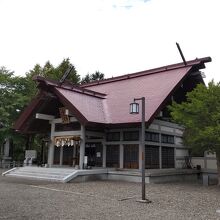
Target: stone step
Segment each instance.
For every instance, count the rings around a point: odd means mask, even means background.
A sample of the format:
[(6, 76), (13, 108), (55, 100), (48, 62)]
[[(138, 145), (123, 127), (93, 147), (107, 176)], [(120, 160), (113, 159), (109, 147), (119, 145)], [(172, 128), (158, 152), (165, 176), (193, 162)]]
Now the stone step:
[(32, 179), (45, 180), (50, 181), (63, 182), (63, 178), (48, 177), (47, 175), (47, 177), (43, 176), (27, 175), (18, 174), (14, 173), (14, 175), (12, 172), (11, 174), (7, 174), (7, 176), (12, 177), (17, 177), (21, 178)]
[(22, 170), (18, 169), (18, 170), (11, 171), (14, 173), (22, 172), (23, 173), (34, 173), (32, 174), (37, 173), (35, 174), (39, 173), (46, 174), (63, 175), (68, 175), (72, 173), (73, 172), (75, 171), (73, 170), (70, 172), (55, 171), (51, 172), (53, 171), (36, 170)]
[(25, 171), (27, 172), (20, 171), (16, 171), (18, 172), (11, 172), (11, 174), (27, 176), (38, 176), (36, 177), (40, 176), (49, 177), (59, 178), (63, 178), (67, 176), (66, 174), (56, 173), (46, 173), (34, 172), (36, 173), (30, 172)]
[(107, 174), (109, 170), (105, 169), (87, 170), (68, 169), (58, 168), (48, 168), (28, 167), (23, 167), (19, 168), (14, 168), (3, 173), (2, 175), (5, 176), (30, 179), (43, 180), (53, 181), (64, 182), (62, 183), (68, 182), (79, 176), (87, 176), (103, 174)]
[(65, 182), (65, 179), (69, 177), (72, 174), (76, 172), (76, 170), (69, 168), (71, 169), (55, 168), (51, 168), (33, 167), (22, 167), (15, 169), (6, 174), (6, 176), (17, 177), (25, 178), (30, 179), (46, 180), (53, 181)]
[(70, 168), (71, 169), (56, 168), (50, 168), (34, 167), (22, 167), (17, 169), (24, 170), (29, 170), (27, 171), (31, 170), (34, 171), (49, 172), (61, 172), (70, 173), (74, 170), (76, 169)]

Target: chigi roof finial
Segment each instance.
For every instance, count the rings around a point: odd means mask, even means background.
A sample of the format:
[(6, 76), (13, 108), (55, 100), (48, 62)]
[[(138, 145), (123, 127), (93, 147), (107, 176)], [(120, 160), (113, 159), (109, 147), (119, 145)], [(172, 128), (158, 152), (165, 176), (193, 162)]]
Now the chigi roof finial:
[(176, 42), (176, 45), (178, 49), (182, 59), (186, 67), (187, 63), (181, 49), (179, 44)]
[(63, 83), (72, 71), (74, 67), (75, 66), (70, 65), (69, 67), (65, 72), (61, 78), (59, 82), (61, 86)]

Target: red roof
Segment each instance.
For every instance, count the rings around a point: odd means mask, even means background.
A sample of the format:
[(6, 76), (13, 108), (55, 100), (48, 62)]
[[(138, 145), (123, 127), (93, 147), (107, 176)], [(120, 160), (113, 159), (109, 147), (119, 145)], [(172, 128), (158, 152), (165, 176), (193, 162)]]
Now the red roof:
[[(146, 105), (146, 123), (150, 119), (153, 114), (157, 111), (161, 104), (173, 90), (177, 84), (181, 81), (191, 68), (192, 67), (182, 67), (182, 68), (171, 70), (165, 71), (155, 74), (147, 74), (140, 77), (129, 78), (125, 80), (113, 81), (113, 82), (94, 85), (87, 87), (91, 90), (107, 94), (106, 105), (107, 105), (106, 114), (107, 115), (105, 123), (109, 123), (113, 124), (120, 123), (129, 123), (140, 122), (140, 115), (131, 115), (129, 112), (129, 103), (133, 102), (134, 98), (138, 98), (145, 97)], [(96, 108), (89, 110), (95, 113)]]
[(130, 74), (95, 82), (84, 84), (78, 87), (68, 84), (59, 85), (57, 82), (44, 79), (40, 77), (35, 78), (39, 83), (39, 88), (44, 90), (45, 86), (52, 88), (52, 91), (59, 97), (60, 101), (74, 113), (81, 123), (85, 123), (89, 122), (107, 124), (114, 124), (135, 123), (140, 122), (140, 115), (133, 115), (129, 114), (129, 105), (133, 100), (135, 98), (145, 97), (146, 101), (146, 122), (150, 123), (159, 112), (167, 100), (190, 72), (191, 70), (195, 71), (205, 67), (204, 63), (212, 61), (210, 57), (188, 61), (186, 66), (182, 63), (180, 63), (163, 67), (146, 71)]
[(72, 111), (78, 115), (80, 114), (84, 121), (88, 122), (88, 121), (92, 122), (101, 123), (106, 123), (106, 119), (105, 117), (106, 113), (105, 108), (105, 99), (92, 95), (84, 94), (86, 93), (81, 93), (66, 89), (55, 87), (55, 92), (65, 103), (69, 103), (68, 106)]

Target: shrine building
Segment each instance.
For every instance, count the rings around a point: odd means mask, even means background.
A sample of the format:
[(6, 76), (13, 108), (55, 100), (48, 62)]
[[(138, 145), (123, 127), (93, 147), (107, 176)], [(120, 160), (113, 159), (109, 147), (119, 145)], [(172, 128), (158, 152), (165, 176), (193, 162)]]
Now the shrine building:
[[(141, 169), (141, 112), (138, 114), (130, 114), (130, 105), (134, 100), (145, 96), (145, 124), (146, 128), (145, 135), (145, 169), (183, 168), (184, 159), (188, 154), (188, 148), (182, 144), (183, 127), (177, 124), (172, 122), (167, 106), (174, 101), (180, 103), (186, 100), (186, 93), (191, 91), (200, 83), (204, 83), (203, 78), (203, 74), (200, 70), (205, 68), (205, 63), (210, 62), (210, 57), (203, 58), (175, 64), (131, 74), (124, 75), (103, 80), (80, 85), (75, 85), (68, 82), (63, 83), (38, 76), (34, 79), (38, 84), (39, 91), (37, 95), (22, 113), (15, 123), (14, 128), (17, 131), (26, 134), (41, 134), (50, 138), (44, 150), (46, 157), (45, 162), (50, 167), (76, 167), (80, 169), (97, 167), (108, 168), (131, 169)], [(141, 103), (137, 101), (138, 102), (141, 110)]]

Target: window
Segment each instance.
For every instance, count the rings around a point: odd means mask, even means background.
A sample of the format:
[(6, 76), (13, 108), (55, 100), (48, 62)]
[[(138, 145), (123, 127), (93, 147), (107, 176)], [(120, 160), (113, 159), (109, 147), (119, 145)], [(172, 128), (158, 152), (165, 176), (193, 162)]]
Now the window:
[(109, 141), (120, 141), (120, 132), (110, 132), (106, 134), (106, 140)]
[(159, 146), (157, 146), (145, 145), (145, 168), (148, 169), (158, 169), (159, 167)]
[(162, 137), (162, 143), (165, 143), (174, 144), (174, 136), (170, 135), (169, 135), (162, 134), (161, 139)]
[(148, 141), (155, 142), (159, 142), (159, 133), (147, 132), (145, 134), (145, 140)]
[(139, 132), (137, 131), (125, 131), (127, 132), (123, 132), (123, 137), (124, 141), (138, 141), (139, 139)]
[(128, 145), (124, 145), (124, 168), (138, 169), (139, 165), (138, 160), (139, 162), (139, 145), (137, 144), (130, 144)]
[(174, 153), (174, 148), (170, 147), (162, 147), (162, 168), (175, 168)]

